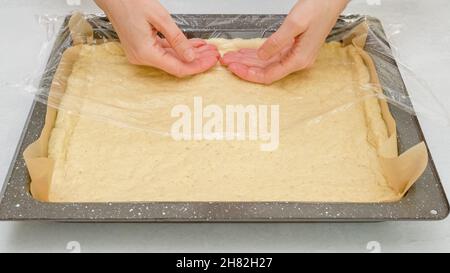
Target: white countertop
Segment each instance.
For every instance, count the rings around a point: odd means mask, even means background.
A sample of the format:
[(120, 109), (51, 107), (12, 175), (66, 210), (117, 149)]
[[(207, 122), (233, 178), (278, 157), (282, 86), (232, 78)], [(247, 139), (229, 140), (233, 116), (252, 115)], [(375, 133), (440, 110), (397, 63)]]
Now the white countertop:
[[(293, 251), (298, 252), (313, 251), (345, 251), (368, 252), (368, 243), (383, 252), (402, 251), (450, 251), (450, 218), (437, 222), (396, 222), (357, 224), (350, 223), (346, 224), (73, 224), (22, 222), (0, 222), (0, 251), (54, 251), (67, 252), (68, 243), (74, 241), (81, 246), (81, 251), (159, 251), (174, 252), (239, 251), (272, 252)], [(416, 78), (426, 82), (441, 104), (450, 112), (450, 20), (448, 16), (450, 2), (446, 0), (353, 0), (345, 13), (356, 13), (373, 15), (381, 19), (389, 34), (398, 33), (390, 36), (390, 42), (397, 49), (399, 61), (415, 73), (405, 70), (403, 75), (410, 92), (424, 92), (416, 88)], [(30, 108), (33, 96), (17, 88), (12, 88), (6, 83), (23, 82), (27, 75), (32, 75), (37, 69), (37, 56), (45, 36), (42, 28), (37, 22), (35, 15), (51, 14), (64, 15), (75, 9), (90, 13), (98, 11), (92, 1), (82, 0), (79, 7), (67, 5), (78, 0), (48, 0), (42, 1), (10, 0), (1, 1), (0, 18), (0, 106), (0, 186), (4, 180)], [(161, 2), (173, 13), (287, 13), (295, 1), (245, 0), (210, 1), (204, 0), (167, 0)], [(424, 132), (435, 163), (446, 191), (450, 193), (450, 129), (419, 115)]]

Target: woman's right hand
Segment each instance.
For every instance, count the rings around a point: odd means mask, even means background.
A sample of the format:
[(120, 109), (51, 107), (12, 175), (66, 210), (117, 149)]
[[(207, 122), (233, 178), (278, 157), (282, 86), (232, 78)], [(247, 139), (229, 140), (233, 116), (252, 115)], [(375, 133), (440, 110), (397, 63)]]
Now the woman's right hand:
[[(214, 66), (220, 58), (220, 54), (214, 45), (210, 45), (200, 39), (194, 39), (188, 40), (172, 19), (170, 15), (160, 3), (156, 0), (95, 0), (99, 7), (104, 10), (118, 34), (127, 57), (130, 62), (137, 65), (143, 65), (155, 67), (163, 70), (170, 74), (180, 77), (197, 74), (205, 71)], [(165, 37), (161, 39), (157, 34), (160, 31)]]

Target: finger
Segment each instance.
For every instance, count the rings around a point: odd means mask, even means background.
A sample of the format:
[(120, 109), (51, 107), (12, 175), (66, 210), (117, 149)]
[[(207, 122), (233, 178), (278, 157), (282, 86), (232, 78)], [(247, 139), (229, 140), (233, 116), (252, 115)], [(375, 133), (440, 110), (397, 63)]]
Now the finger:
[[(218, 51), (214, 46), (210, 45), (205, 45), (194, 49), (195, 53), (196, 53), (197, 57), (201, 56), (204, 54), (210, 53), (219, 57), (220, 57), (220, 53)], [(162, 52), (167, 52), (171, 54), (175, 57), (179, 59), (178, 55), (175, 51), (175, 50), (169, 47), (170, 48), (164, 48)]]
[(189, 41), (175, 23), (168, 12), (157, 2), (155, 2), (156, 8), (154, 15), (150, 19), (150, 23), (159, 31), (163, 34), (165, 38), (171, 46), (183, 60), (189, 62), (194, 60), (196, 56), (193, 47)]
[(229, 64), (228, 69), (242, 79), (252, 82), (266, 84), (270, 84), (294, 72), (307, 67), (311, 63), (309, 55), (302, 55), (302, 49), (312, 49), (309, 47), (300, 47), (300, 45), (305, 44), (304, 40), (304, 36), (297, 39), (296, 43), (292, 49), (287, 50), (283, 57), (278, 61), (272, 63), (265, 67), (256, 67), (248, 66), (239, 62)]
[[(194, 39), (189, 39), (189, 41), (194, 48), (197, 48), (202, 46), (206, 44), (206, 41), (196, 38), (192, 38)], [(158, 37), (158, 41), (161, 47), (166, 48), (172, 47), (171, 46), (167, 40), (162, 38)]]
[[(215, 55), (220, 56), (220, 54), (215, 46), (207, 44), (204, 45), (194, 49), (195, 53), (196, 53), (197, 57), (204, 53), (210, 52)], [(170, 48), (164, 48), (165, 51), (171, 54), (177, 58), (179, 58), (175, 50), (169, 47)]]
[(199, 47), (203, 45), (206, 45), (207, 44), (205, 40), (198, 38), (191, 38), (193, 39), (189, 39), (190, 43), (195, 47)]
[(229, 52), (224, 55), (221, 59), (221, 63), (226, 66), (230, 64), (235, 62), (244, 64), (250, 66), (265, 67), (275, 62), (279, 62), (291, 49), (290, 46), (283, 49), (277, 54), (268, 60), (263, 60), (258, 57), (256, 49), (241, 49), (237, 52)]
[(204, 72), (208, 70), (213, 67), (217, 63), (219, 58), (219, 54), (214, 52), (203, 52), (200, 56), (190, 63), (185, 63), (185, 64), (182, 69), (181, 76), (181, 77), (189, 75), (192, 75)]
[(218, 53), (217, 47), (214, 45), (210, 44), (207, 44), (203, 45), (195, 49), (196, 54), (197, 53), (200, 53), (206, 51), (214, 51)]
[(221, 59), (221, 64), (225, 65), (226, 66), (232, 63), (240, 63), (245, 65), (248, 66), (265, 67), (271, 63), (267, 61), (262, 60), (256, 56), (256, 52), (253, 56), (253, 54), (243, 54), (239, 52), (227, 52)]
[(284, 66), (280, 63), (275, 63), (266, 68), (254, 67), (250, 67), (240, 63), (233, 63), (228, 66), (229, 70), (240, 78), (250, 82), (265, 84), (270, 84), (284, 77), (293, 72), (288, 66)]
[(292, 66), (296, 70), (301, 70), (310, 67), (314, 63), (316, 58), (319, 53), (320, 49), (325, 41), (326, 36), (322, 37), (315, 31), (308, 31), (296, 39), (295, 45), (293, 46), (291, 51), (281, 60), (286, 63)]
[(294, 14), (289, 14), (285, 20), (278, 30), (269, 37), (258, 50), (258, 56), (265, 60), (269, 59), (275, 55), (284, 48), (290, 44), (292, 44), (295, 37), (303, 33), (307, 28), (306, 20), (302, 18), (294, 18)]
[(182, 61), (175, 56), (169, 53), (163, 54), (157, 57), (152, 61), (152, 65), (161, 69), (169, 73), (178, 77), (184, 77), (186, 76), (204, 72), (216, 64), (218, 60), (219, 56), (218, 52), (209, 51), (201, 53), (197, 58), (192, 61), (188, 63)]
[(203, 51), (205, 52), (200, 52), (198, 55), (198, 59), (201, 59), (207, 57), (214, 57), (216, 60), (216, 64), (217, 62), (218, 61), (220, 57), (220, 53), (216, 51)]

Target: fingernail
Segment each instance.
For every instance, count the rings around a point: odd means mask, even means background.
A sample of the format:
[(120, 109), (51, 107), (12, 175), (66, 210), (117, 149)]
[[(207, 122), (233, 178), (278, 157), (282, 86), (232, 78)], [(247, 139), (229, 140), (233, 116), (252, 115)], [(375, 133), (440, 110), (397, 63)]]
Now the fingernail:
[(190, 62), (191, 60), (192, 62), (195, 58), (195, 51), (194, 53), (193, 49), (187, 49), (184, 54), (185, 59)]

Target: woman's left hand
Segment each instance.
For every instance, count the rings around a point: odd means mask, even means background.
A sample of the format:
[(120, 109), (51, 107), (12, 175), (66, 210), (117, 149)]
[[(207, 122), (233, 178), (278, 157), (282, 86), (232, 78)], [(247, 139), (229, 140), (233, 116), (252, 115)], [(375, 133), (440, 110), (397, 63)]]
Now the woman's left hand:
[(339, 16), (347, 4), (349, 0), (299, 0), (288, 15), (279, 29), (267, 39), (259, 49), (242, 49), (238, 51), (225, 54), (221, 60), (222, 64), (228, 66), (228, 69), (242, 79), (252, 82), (266, 84), (270, 84), (284, 77), (293, 72), (307, 68), (313, 64), (318, 54), (320, 49), (337, 20)]

